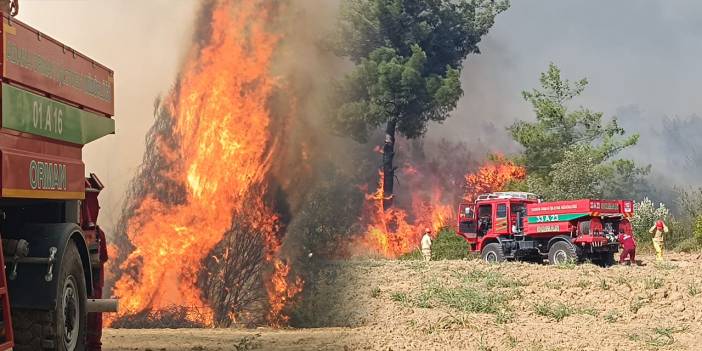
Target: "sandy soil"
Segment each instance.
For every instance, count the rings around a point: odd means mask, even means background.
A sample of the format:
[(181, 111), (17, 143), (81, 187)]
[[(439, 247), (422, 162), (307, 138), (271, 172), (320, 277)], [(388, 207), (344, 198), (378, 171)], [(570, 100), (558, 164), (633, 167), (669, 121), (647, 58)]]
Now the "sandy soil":
[(313, 310), (313, 319), (323, 320), (327, 328), (306, 328), (283, 330), (258, 329), (254, 330), (106, 330), (104, 340), (106, 350), (449, 350), (702, 350), (702, 258), (696, 254), (669, 255), (667, 263), (654, 264), (649, 256), (643, 258), (644, 267), (618, 266), (603, 269), (589, 264), (557, 267), (525, 263), (489, 265), (476, 261), (446, 261), (434, 262), (366, 260), (329, 264), (324, 286), (314, 298), (319, 310)]

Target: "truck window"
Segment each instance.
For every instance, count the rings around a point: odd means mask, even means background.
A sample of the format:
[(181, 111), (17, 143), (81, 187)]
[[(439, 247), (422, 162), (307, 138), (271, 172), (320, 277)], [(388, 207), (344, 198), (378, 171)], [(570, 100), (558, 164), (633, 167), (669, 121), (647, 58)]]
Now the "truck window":
[(497, 208), (497, 212), (496, 217), (499, 218), (506, 218), (507, 216), (507, 208), (506, 204), (498, 204)]
[(488, 218), (492, 217), (492, 205), (488, 204), (489, 205), (480, 205), (478, 209), (478, 216), (479, 218), (483, 218), (487, 217)]
[(522, 203), (512, 203), (510, 207), (511, 207), (511, 212), (514, 217), (517, 214), (515, 213), (521, 212), (524, 214), (526, 213), (526, 209), (524, 204)]
[(482, 236), (486, 234), (492, 227), (492, 204), (487, 204), (485, 205), (480, 205), (478, 208), (478, 236)]

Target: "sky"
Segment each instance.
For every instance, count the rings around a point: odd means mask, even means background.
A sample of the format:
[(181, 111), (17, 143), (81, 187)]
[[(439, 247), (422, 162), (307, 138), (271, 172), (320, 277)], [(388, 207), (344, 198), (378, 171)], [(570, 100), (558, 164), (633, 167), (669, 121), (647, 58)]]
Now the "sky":
[(585, 77), (589, 80), (589, 86), (580, 98), (574, 101), (573, 107), (584, 106), (604, 113), (607, 118), (617, 115), (627, 131), (641, 133), (641, 141), (631, 153), (640, 161), (664, 168), (666, 155), (658, 151), (657, 131), (664, 116), (686, 117), (702, 113), (702, 101), (699, 97), (699, 86), (702, 81), (702, 44), (702, 2), (685, 0), (666, 1), (662, 0), (610, 1), (596, 0), (513, 0), (511, 8), (497, 18), (495, 25), (480, 45), (482, 54), (470, 56), (465, 65), (463, 79), (465, 94), (451, 120), (433, 130), (430, 135), (462, 135), (468, 142), (475, 140), (488, 143), (498, 150), (515, 150), (504, 128), (517, 119), (534, 119), (530, 106), (521, 97), (521, 91), (537, 87), (539, 74), (552, 62), (560, 67), (565, 78), (575, 80)]
[[(689, 0), (637, 0), (623, 1), (585, 0), (513, 0), (511, 8), (497, 18), (495, 25), (480, 45), (482, 54), (469, 56), (463, 72), (464, 96), (454, 114), (444, 125), (432, 126), (428, 135), (490, 145), (493, 150), (512, 151), (517, 150), (504, 129), (516, 119), (533, 119), (533, 113), (521, 97), (520, 91), (536, 87), (539, 74), (552, 62), (561, 67), (564, 76), (572, 80), (587, 77), (591, 85), (574, 104), (585, 106), (609, 116), (623, 114), (623, 124), (643, 136), (636, 157), (656, 165), (666, 155), (648, 152), (655, 143), (655, 131), (664, 116), (689, 116), (702, 113), (702, 100), (698, 96), (702, 73), (702, 44), (702, 2)], [(145, 133), (153, 121), (154, 98), (167, 91), (174, 81), (180, 63), (187, 49), (198, 2), (194, 0), (20, 0), (19, 19), (115, 70), (117, 133), (87, 145), (84, 149), (85, 171), (97, 173), (108, 187), (101, 196), (103, 210), (100, 221), (103, 226), (109, 227), (116, 222), (127, 185), (142, 159)], [(312, 3), (327, 0), (294, 0)]]

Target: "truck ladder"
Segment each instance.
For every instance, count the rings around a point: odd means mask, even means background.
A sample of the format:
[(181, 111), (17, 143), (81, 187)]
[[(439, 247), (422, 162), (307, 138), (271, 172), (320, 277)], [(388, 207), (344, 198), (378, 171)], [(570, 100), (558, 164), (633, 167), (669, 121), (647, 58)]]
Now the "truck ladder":
[(0, 351), (11, 350), (14, 345), (14, 337), (13, 332), (9, 297), (5, 269), (3, 249), (1, 241), (0, 242), (0, 263), (2, 263), (0, 271), (0, 294), (2, 314), (2, 321), (0, 321), (1, 326), (0, 333)]

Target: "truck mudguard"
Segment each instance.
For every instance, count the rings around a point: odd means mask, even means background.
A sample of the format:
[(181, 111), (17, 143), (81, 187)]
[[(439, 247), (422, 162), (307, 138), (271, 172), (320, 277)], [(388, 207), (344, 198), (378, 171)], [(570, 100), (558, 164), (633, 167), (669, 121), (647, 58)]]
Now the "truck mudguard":
[(72, 240), (76, 245), (80, 255), (85, 275), (87, 293), (89, 297), (93, 286), (90, 266), (89, 255), (83, 234), (78, 225), (71, 223), (38, 223), (36, 224), (26, 224), (19, 233), (5, 235), (6, 238), (15, 239), (23, 239), (29, 242), (29, 252), (28, 257), (35, 258), (49, 258), (52, 248), (56, 248), (54, 256), (53, 267), (49, 273), (49, 263), (21, 263), (17, 265), (16, 276), (13, 277), (14, 264), (8, 261), (13, 257), (7, 257), (6, 271), (9, 277), (14, 279), (8, 279), (8, 284), (12, 308), (48, 310), (55, 308), (57, 300), (58, 280), (65, 250)]
[(497, 243), (501, 245), (504, 245), (504, 241), (507, 240), (501, 236), (486, 236), (484, 239), (479, 242), (480, 248), (479, 246), (480, 250), (481, 250), (487, 245), (491, 243)]
[(550, 239), (548, 243), (548, 247), (550, 250), (550, 248), (555, 242), (562, 241), (574, 246), (570, 236), (564, 235), (558, 235), (560, 236), (556, 236)]

